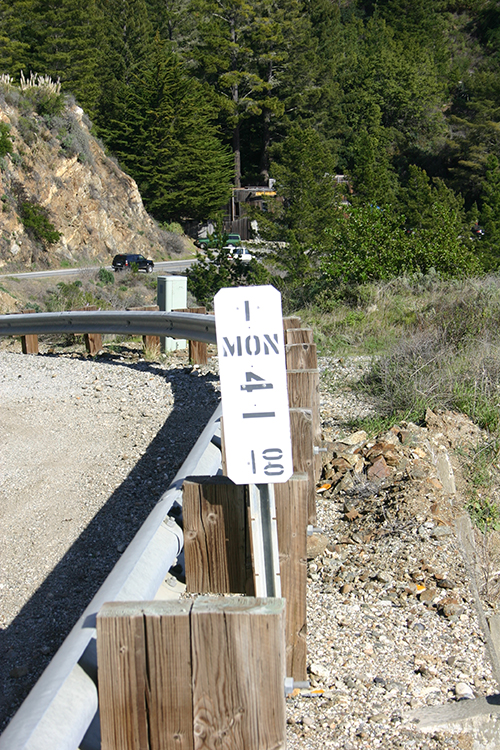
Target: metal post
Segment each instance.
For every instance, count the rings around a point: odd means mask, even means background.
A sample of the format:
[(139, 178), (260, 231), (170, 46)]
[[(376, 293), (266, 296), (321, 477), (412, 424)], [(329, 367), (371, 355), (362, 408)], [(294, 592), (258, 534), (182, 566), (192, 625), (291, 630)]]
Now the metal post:
[(254, 564), (254, 576), (255, 596), (260, 597), (281, 597), (281, 584), (279, 562), (278, 539), (274, 490), (274, 485), (270, 484), (249, 484), (250, 522), (252, 553)]

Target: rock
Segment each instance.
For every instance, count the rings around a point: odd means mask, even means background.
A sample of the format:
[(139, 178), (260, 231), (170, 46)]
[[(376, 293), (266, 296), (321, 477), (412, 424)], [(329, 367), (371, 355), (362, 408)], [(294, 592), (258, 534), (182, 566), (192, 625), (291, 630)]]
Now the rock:
[(452, 535), (454, 531), (448, 526), (437, 526), (431, 531), (430, 536), (433, 538), (440, 538)]
[(310, 674), (318, 678), (323, 681), (328, 681), (330, 675), (330, 671), (325, 667), (319, 663), (315, 662), (310, 664), (309, 670)]
[(475, 698), (472, 688), (466, 683), (464, 682), (457, 682), (454, 689), (455, 691), (455, 696), (457, 701), (464, 700), (470, 700)]
[(368, 468), (367, 473), (368, 479), (372, 480), (381, 479), (385, 479), (391, 475), (391, 470), (382, 456), (381, 456), (370, 466)]
[(308, 559), (313, 559), (319, 556), (323, 555), (329, 543), (329, 540), (327, 536), (318, 532), (312, 534), (307, 536), (307, 555)]
[(364, 431), (357, 431), (346, 438), (342, 438), (344, 443), (351, 446), (360, 444), (364, 443), (367, 439), (367, 433)]

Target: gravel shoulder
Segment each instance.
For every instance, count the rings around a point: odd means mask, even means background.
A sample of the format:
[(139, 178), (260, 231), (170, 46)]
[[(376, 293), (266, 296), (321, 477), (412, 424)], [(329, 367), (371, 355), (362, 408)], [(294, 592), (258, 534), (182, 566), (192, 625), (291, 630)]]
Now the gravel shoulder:
[[(216, 359), (206, 368), (192, 369), (182, 353), (160, 364), (142, 360), (136, 346), (122, 351), (92, 360), (77, 352), (26, 357), (15, 350), (0, 350), (0, 422), (1, 426), (0, 503), (0, 730), (4, 727), (175, 474), (219, 400)], [(399, 425), (400, 434), (412, 433), (413, 444), (396, 446), (406, 464), (383, 482), (363, 482), (341, 488), (336, 484), (316, 497), (323, 546), (310, 557), (308, 580), (308, 656), (312, 695), (298, 691), (287, 700), (288, 748), (356, 750), (360, 748), (417, 748), (423, 750), (474, 747), (466, 732), (420, 734), (409, 720), (411, 710), (498, 692), (453, 521), (463, 510), (459, 472), (453, 498), (435, 480), (436, 457), (442, 449), (452, 454), (459, 441), (479, 438), (472, 425), (445, 415), (426, 427)], [(367, 359), (323, 361), (322, 424), (330, 449), (324, 464), (334, 456), (332, 445), (353, 439), (345, 420), (371, 412), (373, 404), (363, 400), (349, 386), (367, 367)], [(482, 602), (491, 613), (495, 605)]]
[(5, 726), (168, 485), (219, 402), (218, 377), (211, 368), (191, 368), (184, 353), (171, 356), (162, 364), (142, 360), (136, 344), (118, 353), (91, 359), (77, 352), (25, 356), (15, 351), (0, 351), (0, 499), (0, 730)]

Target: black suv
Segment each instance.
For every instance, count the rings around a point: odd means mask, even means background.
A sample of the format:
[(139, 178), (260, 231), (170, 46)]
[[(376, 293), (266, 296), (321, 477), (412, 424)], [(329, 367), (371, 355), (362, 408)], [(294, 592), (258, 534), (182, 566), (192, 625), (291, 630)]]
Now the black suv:
[(146, 258), (139, 254), (120, 254), (115, 256), (112, 262), (112, 266), (115, 271), (123, 270), (130, 267), (134, 264), (136, 264), (139, 270), (142, 270), (148, 273), (152, 272), (154, 268), (154, 264), (152, 260)]

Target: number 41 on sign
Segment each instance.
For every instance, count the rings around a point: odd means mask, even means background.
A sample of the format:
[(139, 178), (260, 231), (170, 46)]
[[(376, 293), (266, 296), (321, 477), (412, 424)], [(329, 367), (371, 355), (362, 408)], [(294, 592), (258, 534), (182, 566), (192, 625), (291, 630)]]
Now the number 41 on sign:
[(273, 286), (222, 288), (215, 297), (214, 304), (220, 375), (227, 474), (236, 484), (266, 484), (286, 481), (293, 474), (282, 314), (280, 293)]

